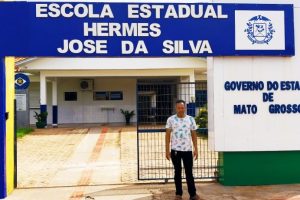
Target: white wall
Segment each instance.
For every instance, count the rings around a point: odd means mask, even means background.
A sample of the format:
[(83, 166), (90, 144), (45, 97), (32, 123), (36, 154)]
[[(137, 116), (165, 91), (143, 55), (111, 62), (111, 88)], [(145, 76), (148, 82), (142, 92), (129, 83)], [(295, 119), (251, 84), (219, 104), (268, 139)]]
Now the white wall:
[[(107, 111), (100, 109), (103, 107), (113, 107), (116, 109), (113, 111), (109, 111), (109, 122), (124, 122), (124, 118), (119, 109), (136, 110), (136, 78), (101, 78), (94, 78), (94, 91), (123, 91), (123, 100), (93, 101), (93, 91), (81, 91), (79, 84), (81, 78), (58, 78), (58, 123), (107, 123)], [(64, 101), (64, 92), (73, 92), (71, 91), (77, 92), (78, 97), (77, 101)], [(132, 120), (134, 123), (136, 120), (136, 116)]]
[[(209, 129), (210, 148), (217, 151), (268, 151), (291, 150), (300, 150), (300, 131), (299, 126), (300, 118), (300, 114), (270, 114), (268, 108), (269, 104), (275, 104), (300, 103), (300, 91), (274, 91), (274, 102), (262, 102), (262, 91), (225, 91), (224, 86), (224, 81), (250, 81), (254, 80), (269, 81), (300, 81), (300, 66), (299, 68), (300, 58), (299, 50), (300, 44), (300, 9), (298, 6), (295, 10), (295, 38), (296, 56), (292, 57), (217, 57), (208, 61), (208, 73)], [(256, 104), (259, 110), (257, 114), (243, 115), (233, 114), (233, 104)], [(274, 1), (268, 1), (269, 4)], [(281, 1), (276, 3), (283, 3)]]
[[(58, 78), (58, 124), (67, 123), (107, 123), (107, 111), (101, 110), (102, 107), (115, 107), (114, 112), (109, 110), (109, 122), (124, 122), (123, 116), (120, 112), (120, 109), (136, 110), (136, 78), (94, 78), (94, 91), (123, 91), (123, 100), (105, 101), (93, 101), (93, 91), (82, 91), (79, 86), (80, 80), (83, 78)], [(39, 83), (34, 81), (30, 86), (30, 107), (35, 109), (31, 109), (30, 116), (30, 123), (35, 125), (34, 112), (35, 111), (39, 112), (39, 100), (40, 96)], [(48, 123), (52, 124), (52, 90), (51, 83), (47, 82), (47, 97), (48, 119)], [(77, 92), (78, 97), (77, 101), (64, 101), (64, 92), (73, 92)], [(134, 116), (131, 121), (136, 123), (136, 116)]]

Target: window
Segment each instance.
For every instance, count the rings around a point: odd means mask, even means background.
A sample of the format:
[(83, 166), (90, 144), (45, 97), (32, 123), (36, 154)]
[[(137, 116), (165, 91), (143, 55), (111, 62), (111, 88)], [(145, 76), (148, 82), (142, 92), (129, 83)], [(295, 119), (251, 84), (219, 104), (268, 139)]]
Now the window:
[(98, 91), (94, 92), (94, 100), (109, 100), (109, 92), (101, 91), (96, 92)]
[(95, 91), (94, 94), (94, 100), (123, 100), (123, 92), (121, 91)]
[(64, 93), (65, 95), (65, 101), (77, 101), (77, 92), (66, 92)]
[(111, 91), (110, 94), (110, 100), (123, 100), (123, 92), (119, 91)]

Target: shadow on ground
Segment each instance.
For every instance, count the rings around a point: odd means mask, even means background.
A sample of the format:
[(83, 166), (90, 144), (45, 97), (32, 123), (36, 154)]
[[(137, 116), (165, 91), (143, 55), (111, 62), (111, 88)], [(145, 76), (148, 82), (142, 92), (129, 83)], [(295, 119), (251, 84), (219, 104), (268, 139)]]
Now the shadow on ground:
[[(300, 200), (300, 184), (290, 185), (259, 186), (251, 186), (235, 187), (223, 186), (217, 183), (202, 183), (197, 185), (197, 192), (203, 200)], [(148, 184), (142, 185), (138, 185), (118, 186), (105, 189), (88, 193), (85, 194), (86, 199), (105, 200), (107, 199), (122, 200), (128, 199), (133, 200), (152, 200), (161, 199), (165, 200), (174, 199), (174, 194), (175, 192), (173, 184), (158, 184), (152, 185)], [(183, 199), (189, 199), (186, 186), (183, 186), (184, 192)]]

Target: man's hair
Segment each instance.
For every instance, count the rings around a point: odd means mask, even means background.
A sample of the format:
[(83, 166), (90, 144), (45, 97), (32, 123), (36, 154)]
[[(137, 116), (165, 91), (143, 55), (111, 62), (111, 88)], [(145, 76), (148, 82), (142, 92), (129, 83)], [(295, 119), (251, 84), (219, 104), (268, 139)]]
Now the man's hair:
[(183, 103), (185, 106), (185, 101), (183, 100), (178, 100), (177, 99), (176, 104)]

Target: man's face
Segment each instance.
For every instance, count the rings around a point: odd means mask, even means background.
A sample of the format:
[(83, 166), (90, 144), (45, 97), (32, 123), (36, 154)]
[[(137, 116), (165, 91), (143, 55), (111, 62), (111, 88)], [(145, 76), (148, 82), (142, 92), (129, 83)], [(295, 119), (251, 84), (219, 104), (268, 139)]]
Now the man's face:
[(176, 106), (176, 110), (177, 114), (182, 115), (185, 113), (185, 104), (183, 103), (177, 103)]

